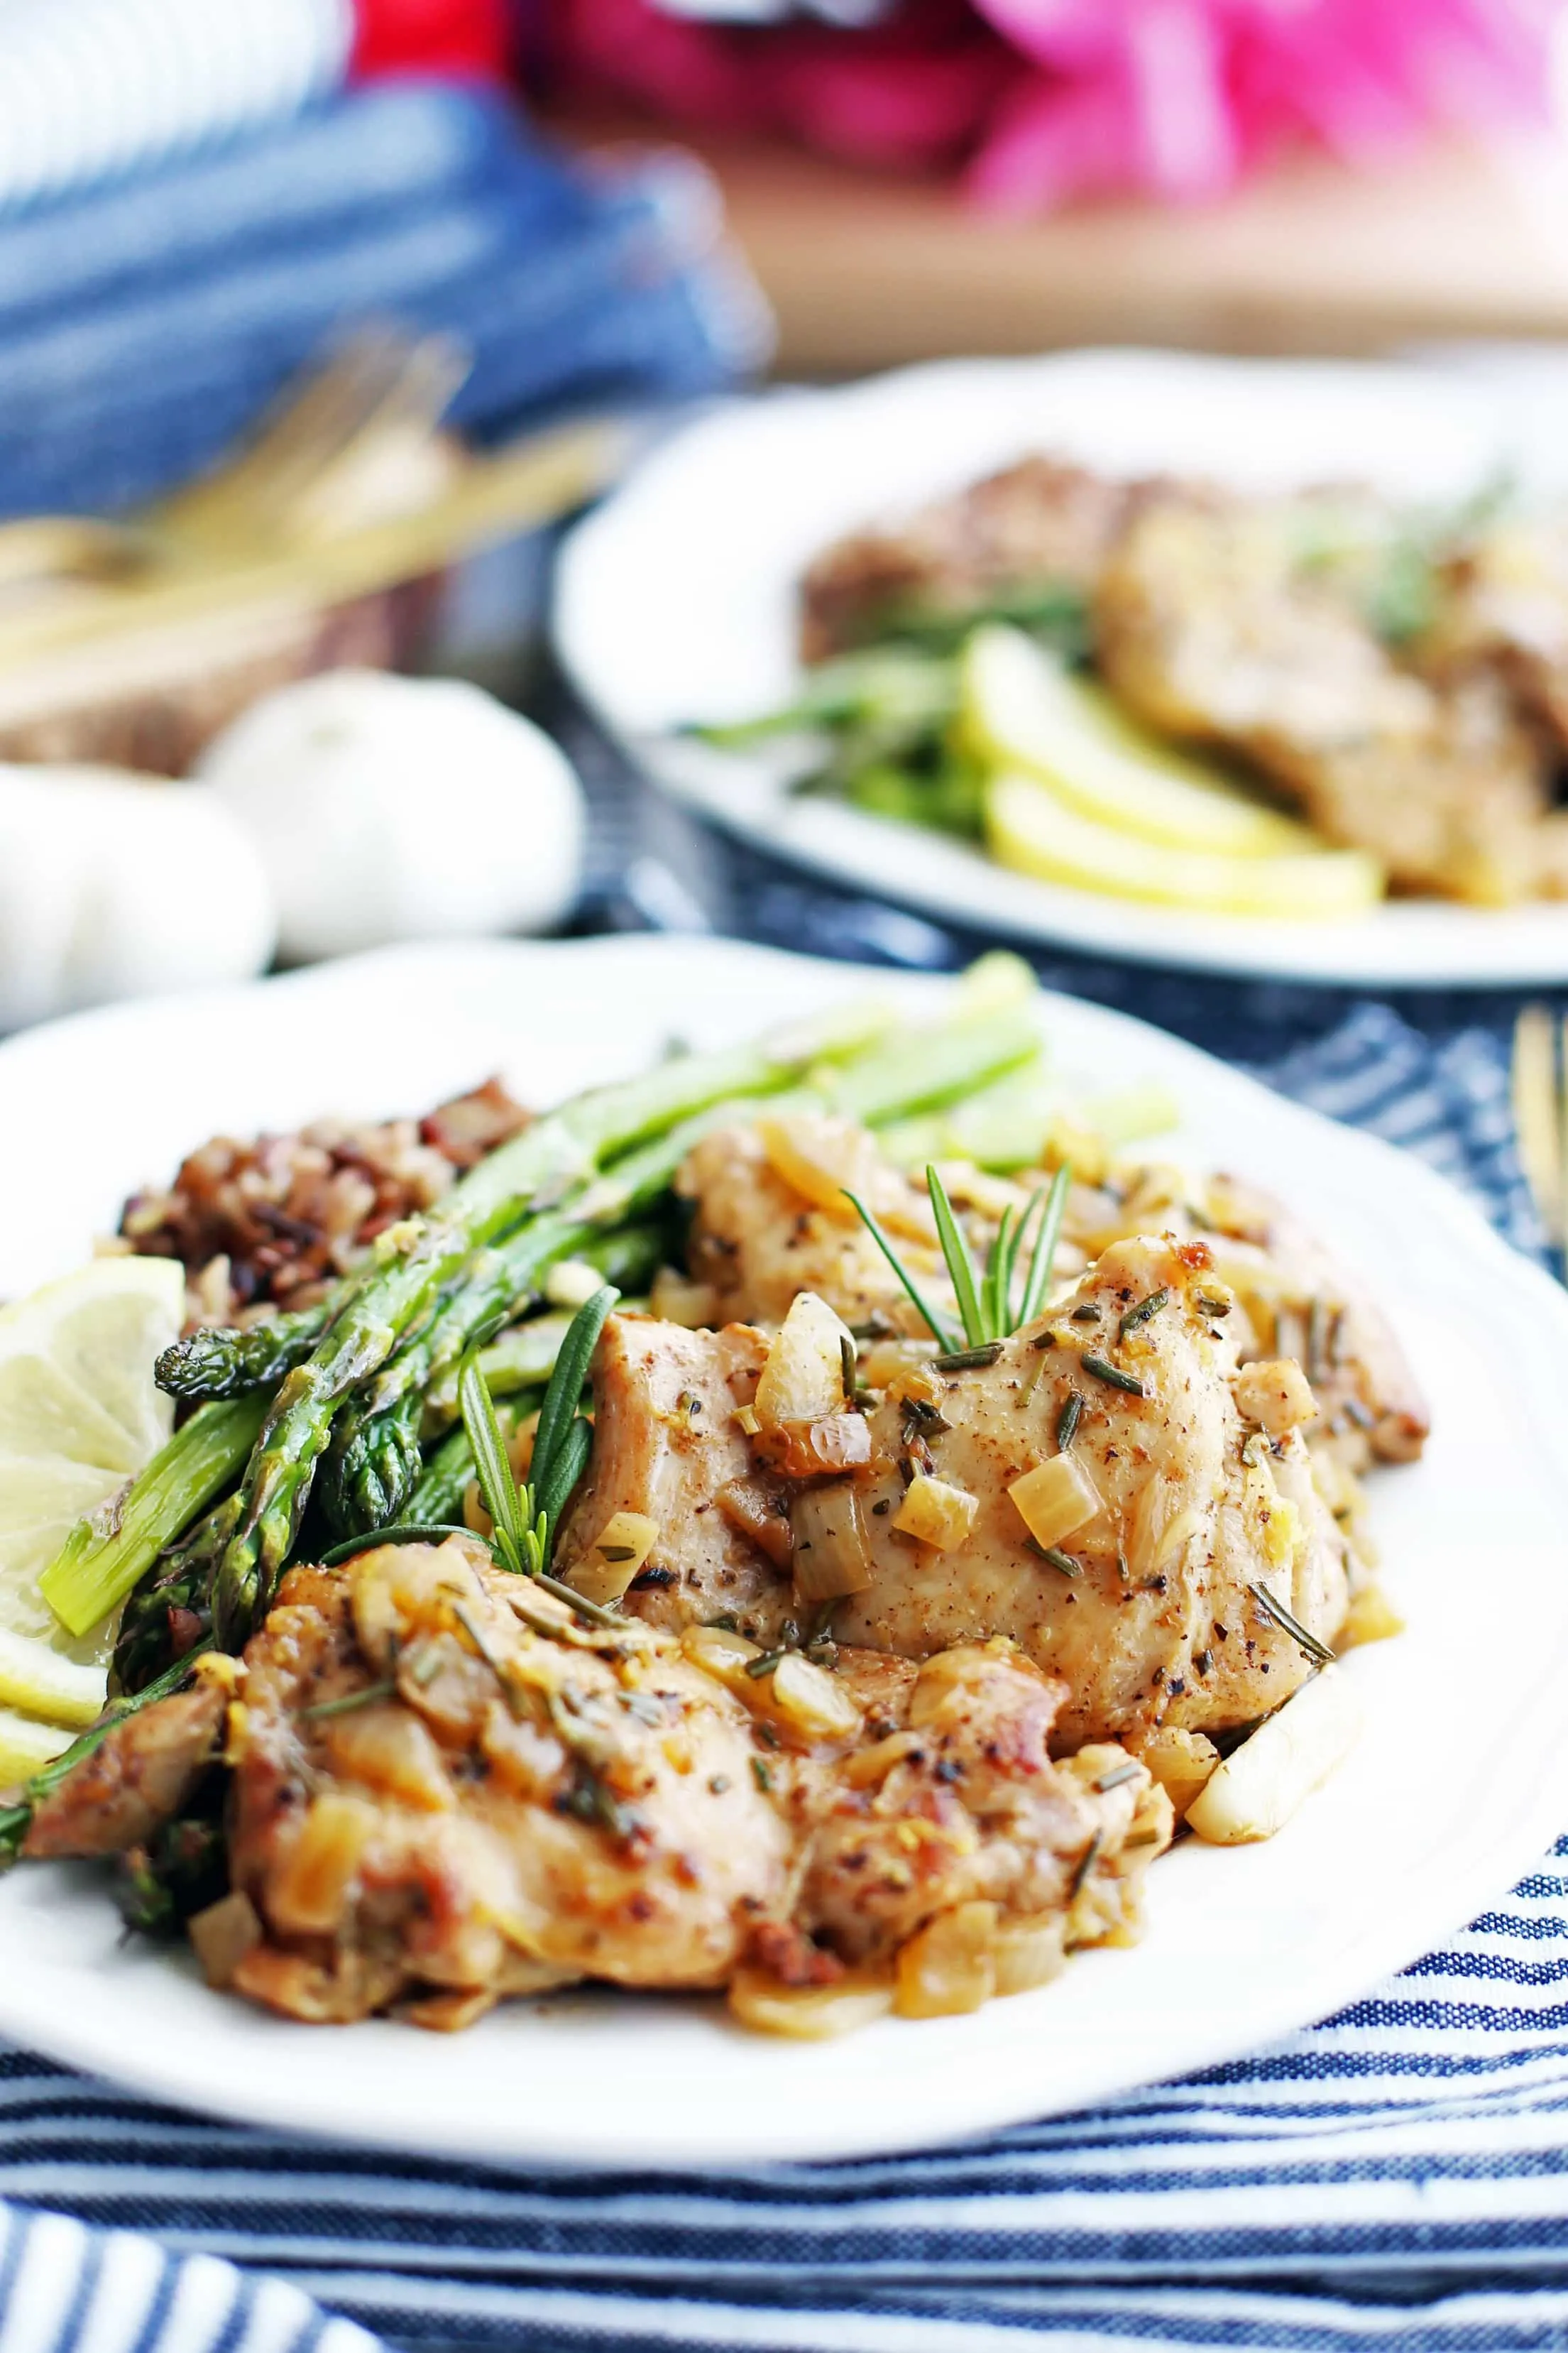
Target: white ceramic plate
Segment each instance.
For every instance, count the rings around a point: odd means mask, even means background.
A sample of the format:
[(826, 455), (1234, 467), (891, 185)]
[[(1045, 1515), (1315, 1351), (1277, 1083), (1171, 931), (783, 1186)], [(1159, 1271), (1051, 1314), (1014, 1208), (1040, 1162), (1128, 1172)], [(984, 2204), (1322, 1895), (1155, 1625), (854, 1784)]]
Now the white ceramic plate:
[(1538, 387), (1516, 396), (1432, 369), (1217, 360), (1150, 353), (1087, 353), (1033, 360), (947, 363), (904, 371), (850, 389), (790, 392), (720, 407), (656, 454), (568, 543), (559, 574), (557, 649), (580, 691), (626, 751), (686, 806), (753, 845), (858, 891), (870, 889), (970, 926), (1104, 955), (1174, 965), (1364, 985), (1486, 986), (1568, 979), (1568, 904), (1493, 913), (1435, 902), (1395, 902), (1353, 922), (1289, 923), (1163, 910), (1028, 880), (947, 838), (791, 793), (776, 759), (717, 752), (670, 733), (684, 722), (748, 716), (783, 704), (795, 680), (795, 596), (801, 573), (817, 550), (852, 526), (894, 516), (1034, 449), (1068, 455), (1121, 475), (1171, 470), (1258, 488), (1361, 479), (1417, 501), (1458, 500), (1506, 469), (1545, 496), (1568, 487), (1563, 444)]
[[(1559, 1700), (1568, 1669), (1568, 1598), (1561, 1533), (1568, 1446), (1561, 1409), (1568, 1302), (1436, 1176), (1380, 1144), (1328, 1124), (1154, 1030), (1092, 1007), (1042, 996), (1039, 1015), (1064, 1072), (1168, 1081), (1188, 1114), (1180, 1148), (1276, 1185), (1374, 1278), (1432, 1394), (1436, 1430), (1426, 1461), (1374, 1482), (1377, 1531), (1409, 1631), (1346, 1662), (1365, 1699), (1368, 1726), (1352, 1759), (1272, 1844), (1231, 1852), (1186, 1843), (1152, 1871), (1148, 1936), (1135, 1949), (1084, 1955), (1054, 1987), (935, 2024), (890, 2021), (826, 2047), (773, 2042), (731, 2028), (717, 2002), (597, 1994), (513, 2005), (452, 2039), (378, 2022), (337, 2031), (293, 2025), (205, 1989), (182, 1958), (121, 1939), (100, 1879), (88, 1869), (22, 1868), (0, 1882), (0, 2033), (173, 2100), (244, 2119), (453, 2156), (667, 2166), (832, 2156), (923, 2144), (1099, 2100), (1121, 2089), (1231, 2057), (1332, 2010), (1471, 1916), (1536, 1858), (1568, 1817)], [(558, 947), (494, 945), (394, 951), (248, 988), (83, 1017), (0, 1048), (0, 1128), (10, 1140), (0, 1226), (0, 1293), (73, 1263), (137, 1181), (163, 1175), (208, 1132), (419, 1107), (497, 1069), (538, 1102), (644, 1065), (674, 1035), (715, 1043), (868, 987), (930, 1008), (945, 983), (873, 976), (723, 944), (637, 940)]]

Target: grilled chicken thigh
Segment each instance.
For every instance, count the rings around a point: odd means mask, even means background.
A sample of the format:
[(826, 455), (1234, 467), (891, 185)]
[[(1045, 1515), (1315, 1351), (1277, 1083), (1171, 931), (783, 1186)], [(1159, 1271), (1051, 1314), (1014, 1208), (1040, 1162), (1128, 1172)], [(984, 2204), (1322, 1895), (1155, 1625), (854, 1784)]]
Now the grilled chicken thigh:
[[(752, 2011), (769, 1988), (833, 1985), (849, 1966), (911, 2013), (962, 2008), (1052, 1974), (1066, 1948), (1129, 1934), (1143, 1867), (1170, 1840), (1171, 1806), (1144, 1767), (1112, 1746), (1054, 1765), (1047, 1743), (1066, 1692), (1001, 1641), (956, 1651), (922, 1667), (850, 1651), (832, 1675), (799, 1653), (759, 1677), (754, 1645), (709, 1628), (679, 1641), (641, 1626), (587, 1630), (555, 1599), (460, 1542), (375, 1549), (341, 1570), (295, 1569), (249, 1650), (228, 1729), (231, 1897), (195, 1926), (198, 1945), (236, 1989), (296, 2019), (341, 2021), (401, 2002), (416, 2023), (464, 2025), (500, 1997), (593, 1978), (633, 1987), (709, 1989), (742, 1978)], [(84, 1808), (70, 1844), (70, 1797), (79, 1772), (61, 1790), (51, 1852), (105, 1852), (101, 1812)], [(111, 1753), (161, 1715), (157, 1706), (109, 1736)]]
[(1495, 905), (1568, 888), (1568, 832), (1546, 813), (1545, 774), (1538, 748), (1498, 680), (1484, 671), (1426, 678), (1399, 665), (1331, 574), (1304, 559), (1293, 506), (1234, 501), (1213, 492), (1171, 491), (1143, 503), (1119, 541), (1099, 580), (1095, 603), (1097, 659), (1109, 685), (1131, 711), (1159, 731), (1233, 749), (1258, 766), (1331, 840), (1372, 849), (1397, 883)]

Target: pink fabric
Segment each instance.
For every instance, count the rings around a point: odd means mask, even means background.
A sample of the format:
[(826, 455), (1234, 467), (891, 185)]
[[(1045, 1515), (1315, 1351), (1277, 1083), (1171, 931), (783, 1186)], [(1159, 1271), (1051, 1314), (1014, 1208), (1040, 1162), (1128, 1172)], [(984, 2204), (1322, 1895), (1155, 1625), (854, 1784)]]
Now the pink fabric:
[(1563, 0), (899, 0), (887, 20), (861, 33), (800, 19), (748, 30), (666, 15), (657, 0), (546, 0), (554, 10), (554, 49), (570, 75), (648, 102), (677, 120), (712, 128), (781, 131), (856, 162), (898, 168), (958, 167), (978, 202), (1013, 213), (1045, 210), (1079, 196), (1129, 190), (1179, 203), (1219, 196), (1284, 145), (1311, 142), (1362, 168), (1375, 167), (1436, 128), (1481, 132), (1548, 117), (1550, 34)]

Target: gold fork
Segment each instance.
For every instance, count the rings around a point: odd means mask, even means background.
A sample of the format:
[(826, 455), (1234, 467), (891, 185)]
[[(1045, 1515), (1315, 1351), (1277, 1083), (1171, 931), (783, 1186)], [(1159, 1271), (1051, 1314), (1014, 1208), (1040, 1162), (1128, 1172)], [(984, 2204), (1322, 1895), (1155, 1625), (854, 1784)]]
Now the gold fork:
[(1568, 1020), (1560, 1020), (1548, 1008), (1535, 1003), (1521, 1009), (1515, 1026), (1511, 1071), (1512, 1108), (1521, 1162), (1551, 1250), (1560, 1253), (1568, 1249)]

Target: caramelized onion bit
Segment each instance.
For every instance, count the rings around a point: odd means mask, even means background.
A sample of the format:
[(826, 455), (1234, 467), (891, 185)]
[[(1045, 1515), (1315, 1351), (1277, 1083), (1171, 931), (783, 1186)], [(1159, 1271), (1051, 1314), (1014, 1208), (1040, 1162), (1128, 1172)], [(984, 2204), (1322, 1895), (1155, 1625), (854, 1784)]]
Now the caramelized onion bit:
[(742, 2023), (757, 2031), (801, 2040), (823, 2040), (857, 2031), (888, 2013), (893, 2005), (893, 1989), (889, 1980), (868, 1972), (848, 1972), (829, 1984), (790, 1988), (763, 1971), (748, 1968), (738, 1971), (729, 1989), (729, 2008)]
[(753, 1543), (782, 1571), (789, 1571), (794, 1543), (790, 1518), (778, 1490), (762, 1479), (742, 1477), (731, 1481), (719, 1490), (716, 1499), (720, 1509), (729, 1523)]
[(858, 1493), (853, 1481), (840, 1480), (830, 1484), (804, 1491), (795, 1496), (791, 1508), (795, 1583), (797, 1595), (804, 1601), (819, 1602), (866, 1589), (872, 1583), (872, 1567)]
[(891, 1526), (937, 1550), (949, 1550), (962, 1544), (972, 1532), (979, 1514), (979, 1499), (966, 1490), (923, 1473), (916, 1476), (906, 1492)]
[(613, 1514), (572, 1574), (573, 1590), (603, 1606), (619, 1601), (640, 1571), (660, 1538), (660, 1523), (648, 1515), (623, 1509)]
[(1047, 1548), (1055, 1547), (1099, 1515), (1103, 1504), (1091, 1476), (1070, 1449), (1036, 1466), (1010, 1483), (1007, 1493), (1037, 1544)]
[(998, 1907), (992, 1902), (973, 1901), (939, 1915), (901, 1947), (897, 1957), (894, 2006), (902, 2017), (922, 2018), (961, 2014), (980, 2009), (997, 1990), (997, 1973), (994, 1949), (998, 1924)]

